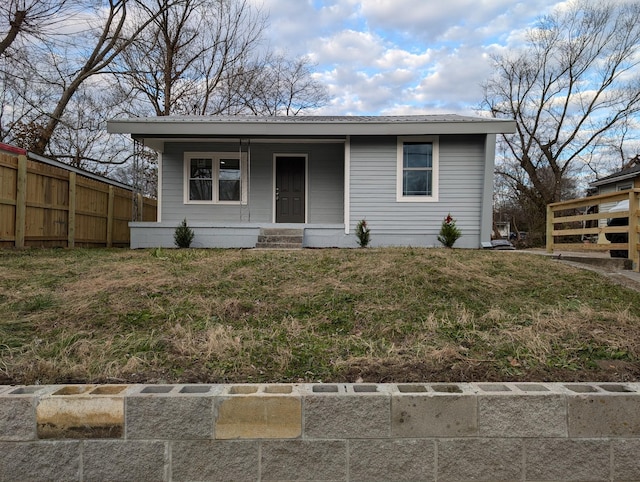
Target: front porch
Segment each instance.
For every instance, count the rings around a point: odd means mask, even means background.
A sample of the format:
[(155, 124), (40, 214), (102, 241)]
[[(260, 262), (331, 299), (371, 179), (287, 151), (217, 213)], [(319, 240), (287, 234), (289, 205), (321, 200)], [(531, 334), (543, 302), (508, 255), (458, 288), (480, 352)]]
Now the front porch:
[[(344, 224), (308, 224), (286, 223), (224, 223), (188, 222), (189, 226), (194, 232), (194, 239), (191, 246), (195, 248), (255, 248), (258, 244), (261, 231), (267, 229), (293, 229), (302, 231), (302, 248), (350, 248), (357, 247), (355, 236), (346, 234)], [(165, 222), (133, 222), (129, 224), (131, 232), (131, 248), (135, 249), (160, 247), (165, 248), (174, 248), (174, 233), (178, 223)]]
[[(546, 249), (548, 253), (567, 252), (590, 253), (610, 252), (626, 253), (634, 271), (640, 272), (640, 189), (632, 189), (613, 193), (549, 204), (547, 210)], [(621, 201), (628, 201), (628, 208), (619, 210), (609, 211)], [(605, 238), (613, 233), (619, 239), (612, 243)], [(607, 223), (611, 219), (617, 219), (617, 223)]]

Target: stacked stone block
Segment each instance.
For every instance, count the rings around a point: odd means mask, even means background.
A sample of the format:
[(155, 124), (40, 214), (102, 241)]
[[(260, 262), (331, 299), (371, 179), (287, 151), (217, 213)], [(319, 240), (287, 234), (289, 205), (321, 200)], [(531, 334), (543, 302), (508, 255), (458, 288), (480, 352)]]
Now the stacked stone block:
[(77, 480), (185, 481), (190, 480), (235, 481), (327, 480), (336, 481), (629, 481), (640, 480), (640, 384), (582, 383), (490, 383), (414, 384), (120, 385), (0, 386), (0, 481)]

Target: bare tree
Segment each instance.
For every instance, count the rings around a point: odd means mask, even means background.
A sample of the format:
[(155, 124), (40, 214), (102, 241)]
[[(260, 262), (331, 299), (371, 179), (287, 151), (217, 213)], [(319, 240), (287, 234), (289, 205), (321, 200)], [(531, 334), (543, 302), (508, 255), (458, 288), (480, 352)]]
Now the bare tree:
[(259, 44), (266, 20), (261, 11), (255, 8), (246, 0), (185, 0), (170, 7), (166, 0), (155, 0), (162, 13), (123, 55), (118, 74), (124, 76), (123, 87), (132, 91), (149, 103), (154, 113), (159, 116), (175, 114), (217, 114), (226, 107), (220, 101), (222, 87), (242, 66), (246, 66)]
[(104, 175), (108, 175), (116, 166), (126, 163), (131, 159), (132, 155), (130, 144), (119, 136), (111, 136), (105, 132), (106, 122), (112, 115), (118, 105), (125, 103), (129, 100), (125, 98), (102, 78), (99, 82), (88, 82), (80, 87), (68, 105), (55, 133), (48, 146), (48, 155), (68, 164)]
[(36, 141), (31, 147), (36, 154), (46, 154), (58, 125), (64, 122), (64, 115), (73, 98), (85, 82), (106, 72), (114, 61), (145, 29), (162, 11), (142, 0), (109, 0), (97, 4), (89, 0), (85, 0), (84, 8), (76, 11), (76, 16), (65, 23), (66, 35), (47, 39), (34, 45), (23, 59), (12, 59), (13, 63), (5, 68), (5, 73), (13, 78), (14, 84), (28, 82), (29, 86), (24, 99), (32, 111), (30, 115), (31, 119), (38, 119), (39, 128)]
[(312, 64), (307, 56), (291, 60), (281, 55), (273, 55), (259, 68), (254, 68), (240, 76), (242, 86), (238, 90), (244, 108), (254, 114), (263, 115), (297, 115), (303, 111), (320, 107), (327, 104), (329, 98), (326, 88), (318, 81), (313, 78)]
[(73, 6), (76, 2), (72, 0), (4, 0), (0, 5), (0, 56), (4, 56), (20, 37), (34, 37), (41, 38), (52, 34), (51, 28), (55, 26)]
[(640, 78), (638, 71), (640, 60), (640, 3), (609, 3), (576, 0), (551, 15), (541, 18), (537, 26), (528, 32), (525, 48), (518, 52), (493, 57), (495, 75), (484, 84), (484, 107), (494, 117), (516, 119), (517, 133), (503, 136), (507, 151), (506, 161), (498, 167), (498, 174), (507, 178), (518, 192), (528, 198), (529, 204), (543, 215), (546, 204), (563, 199), (568, 179), (580, 173), (588, 162), (611, 145), (611, 134), (623, 129), (626, 122), (640, 111)]
[[(36, 152), (43, 153), (47, 147), (56, 128), (59, 123), (66, 108), (71, 99), (85, 81), (93, 76), (104, 72), (119, 55), (164, 11), (164, 5), (157, 9), (149, 7), (139, 0), (108, 0), (108, 9), (99, 25), (93, 32), (95, 40), (87, 56), (80, 64), (80, 68), (69, 75), (68, 71), (61, 74), (63, 85), (61, 95), (52, 112), (35, 148)], [(128, 18), (128, 14), (131, 9), (134, 13), (135, 20)]]

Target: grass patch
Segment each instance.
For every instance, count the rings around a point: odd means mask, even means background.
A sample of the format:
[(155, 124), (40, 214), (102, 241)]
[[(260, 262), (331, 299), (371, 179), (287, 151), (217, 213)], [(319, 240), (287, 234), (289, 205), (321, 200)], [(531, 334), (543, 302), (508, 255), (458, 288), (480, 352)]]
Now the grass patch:
[(127, 382), (244, 382), (353, 381), (388, 382), (445, 381), (637, 380), (640, 373), (640, 293), (621, 287), (592, 271), (580, 270), (543, 257), (519, 253), (407, 248), (401, 249), (270, 251), (234, 250), (46, 250), (0, 251), (0, 383)]

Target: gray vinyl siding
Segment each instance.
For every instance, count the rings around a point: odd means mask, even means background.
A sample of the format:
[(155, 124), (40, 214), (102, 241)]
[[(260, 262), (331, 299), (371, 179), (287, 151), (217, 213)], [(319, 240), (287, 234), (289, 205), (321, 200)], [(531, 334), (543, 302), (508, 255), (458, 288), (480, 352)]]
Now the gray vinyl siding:
[(309, 224), (336, 223), (344, 224), (344, 144), (324, 144), (309, 149), (308, 173), (309, 186), (308, 201), (308, 220)]
[[(611, 185), (607, 185), (599, 187), (599, 191), (598, 194), (605, 194), (614, 193), (618, 191), (617, 185), (612, 183)], [(617, 202), (611, 202), (607, 203), (603, 203), (599, 205), (599, 212), (607, 212), (617, 204)], [(606, 219), (599, 219), (599, 226), (606, 226)]]
[[(459, 244), (465, 247), (478, 247), (480, 243), (481, 217), (483, 194), (485, 154), (485, 135), (440, 135), (439, 140), (439, 197), (437, 202), (396, 202), (396, 175), (397, 142), (395, 136), (381, 137), (351, 137), (350, 182), (351, 186), (350, 207), (350, 230), (354, 229), (359, 220), (366, 219), (372, 234), (372, 242), (377, 238), (403, 237), (414, 240), (411, 244), (439, 245), (436, 240), (443, 218), (450, 212), (463, 234)], [(402, 240), (396, 239), (392, 244), (398, 244)]]
[[(238, 143), (209, 143), (167, 143), (162, 158), (162, 222), (179, 222), (186, 217), (189, 222), (235, 223), (242, 222), (273, 223), (274, 184), (273, 175), (273, 164), (274, 154), (296, 154), (308, 156), (308, 174), (307, 210), (309, 223), (344, 223), (344, 144), (338, 143), (315, 144), (255, 143), (250, 146), (250, 160), (248, 190), (248, 205), (192, 204), (184, 204), (184, 152), (239, 152)], [(248, 147), (245, 141), (243, 151)]]
[[(615, 193), (621, 190), (626, 187), (631, 183), (633, 187), (633, 180), (626, 180), (621, 182), (608, 184), (599, 187), (598, 194), (606, 194)], [(599, 212), (607, 212), (611, 210), (619, 202), (608, 202), (599, 204)], [(607, 223), (607, 219), (599, 219), (598, 222), (599, 227), (606, 227)], [(607, 243), (606, 237), (602, 233), (599, 237), (599, 243)]]

